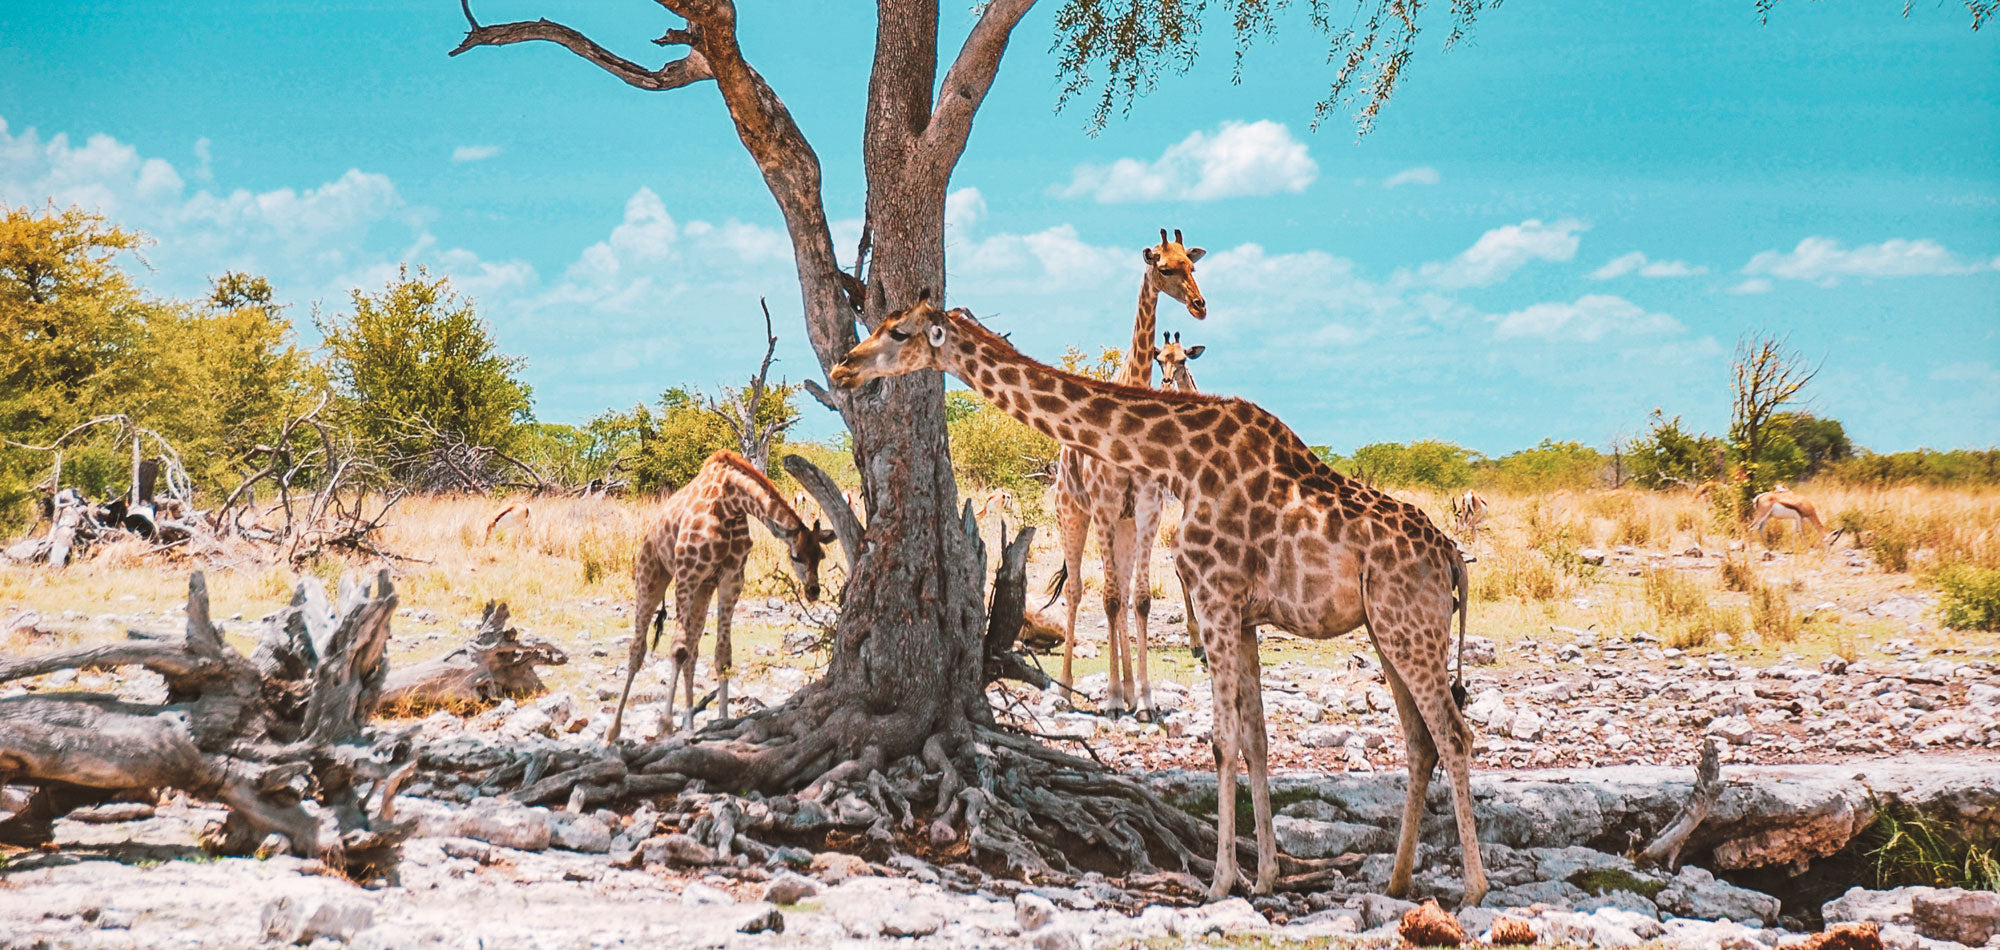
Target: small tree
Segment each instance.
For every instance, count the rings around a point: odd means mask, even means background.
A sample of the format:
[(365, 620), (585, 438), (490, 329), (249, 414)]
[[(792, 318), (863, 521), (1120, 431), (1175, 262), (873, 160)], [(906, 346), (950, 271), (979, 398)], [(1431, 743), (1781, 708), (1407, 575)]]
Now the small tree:
[(1643, 488), (1662, 489), (1676, 486), (1691, 487), (1722, 477), (1727, 449), (1717, 437), (1685, 431), (1679, 415), (1668, 420), (1657, 407), (1651, 415), (1648, 434), (1627, 444), (1624, 450), (1633, 477)]
[(356, 432), (386, 451), (393, 471), (406, 476), (416, 460), (441, 449), (462, 447), (499, 448), (507, 446), (519, 425), (527, 421), (532, 391), (516, 377), (526, 361), (499, 353), (488, 327), (477, 316), (473, 304), (453, 292), (446, 277), (433, 278), (420, 266), (413, 275), (407, 267), (377, 294), (352, 291), (353, 314), (314, 320), (323, 335), (332, 377), (348, 401), (347, 413)]
[(1778, 431), (1771, 423), (1779, 408), (1795, 400), (1799, 393), (1819, 372), (1819, 365), (1808, 366), (1804, 356), (1788, 348), (1784, 337), (1759, 336), (1740, 339), (1733, 362), (1732, 393), (1732, 416), (1729, 437), (1734, 456), (1745, 476), (1741, 493), (1746, 511), (1751, 497), (1770, 488), (1777, 479), (1772, 472), (1777, 469), (1766, 456)]
[[(768, 372), (773, 361), (778, 338), (773, 330), (769, 307), (760, 296), (766, 330), (767, 348), (758, 371), (743, 389), (724, 389), (722, 398), (707, 400), (707, 408), (721, 419), (736, 437), (739, 453), (761, 470), (769, 470), (773, 441), (800, 419), (789, 398), (794, 387), (782, 384), (774, 388), (768, 385)], [(774, 395), (773, 404), (766, 405), (766, 398)]]

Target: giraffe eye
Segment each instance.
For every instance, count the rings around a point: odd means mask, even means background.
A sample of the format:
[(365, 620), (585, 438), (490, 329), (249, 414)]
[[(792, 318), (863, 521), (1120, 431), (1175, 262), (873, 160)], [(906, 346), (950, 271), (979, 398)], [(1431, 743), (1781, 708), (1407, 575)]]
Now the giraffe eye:
[(908, 340), (912, 337), (911, 333), (898, 329), (891, 328), (888, 332), (889, 336), (894, 340), (898, 342), (904, 342)]

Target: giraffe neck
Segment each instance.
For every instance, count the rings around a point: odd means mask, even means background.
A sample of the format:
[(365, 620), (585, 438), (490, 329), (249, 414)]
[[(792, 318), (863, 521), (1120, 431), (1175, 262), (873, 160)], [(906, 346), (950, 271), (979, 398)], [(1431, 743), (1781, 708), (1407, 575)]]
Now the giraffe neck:
[(1118, 466), (1145, 470), (1185, 500), (1194, 492), (1200, 464), (1187, 452), (1179, 450), (1187, 434), (1215, 427), (1230, 400), (1204, 396), (1162, 393), (1062, 372), (1027, 357), (975, 321), (954, 312), (947, 315), (955, 330), (940, 354), (943, 367), (1013, 417), (1064, 445)]
[(1122, 368), (1115, 378), (1116, 382), (1126, 385), (1151, 387), (1152, 371), (1157, 352), (1156, 339), (1158, 291), (1149, 276), (1142, 280), (1133, 332), (1133, 339)]
[(802, 519), (773, 484), (747, 461), (739, 456), (730, 455), (718, 469), (726, 487), (723, 504), (742, 514), (760, 520), (775, 534), (785, 534), (805, 528)]

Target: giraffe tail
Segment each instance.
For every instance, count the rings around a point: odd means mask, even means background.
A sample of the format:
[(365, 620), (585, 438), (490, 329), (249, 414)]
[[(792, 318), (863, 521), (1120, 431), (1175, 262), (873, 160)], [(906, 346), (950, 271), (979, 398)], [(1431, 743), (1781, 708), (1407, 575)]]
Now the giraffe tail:
[(653, 620), (653, 627), (651, 641), (651, 649), (657, 652), (658, 648), (658, 643), (663, 633), (666, 616), (666, 607), (663, 601), (656, 610)]
[(1068, 580), (1068, 567), (1066, 563), (1059, 570), (1058, 574), (1054, 577), (1046, 590), (1049, 595), (1049, 599), (1042, 609), (1046, 610), (1054, 604), (1061, 596)]

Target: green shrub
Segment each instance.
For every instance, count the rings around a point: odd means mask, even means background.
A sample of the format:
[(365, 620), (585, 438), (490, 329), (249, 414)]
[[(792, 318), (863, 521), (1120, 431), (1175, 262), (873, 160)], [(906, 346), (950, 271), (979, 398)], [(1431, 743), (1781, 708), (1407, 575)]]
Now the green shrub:
[(1937, 821), (1899, 804), (1882, 810), (1875, 822), (1861, 834), (1862, 847), (1874, 864), (1874, 887), (1886, 889), (1904, 886), (1958, 887), (1980, 890), (2000, 890), (2000, 853), (1992, 842), (1977, 843), (1951, 823)]
[(1056, 458), (1059, 448), (1054, 440), (1029, 427), (970, 392), (956, 391), (947, 393), (947, 422), (953, 466), (960, 480), (976, 488), (1007, 488), (1022, 496), (1038, 492), (1041, 485), (1034, 476), (1045, 471)]
[(1938, 572), (1935, 579), (1942, 595), (1939, 611), (1942, 624), (1952, 629), (2000, 631), (2000, 570), (1980, 568), (1960, 564), (1948, 567)]

